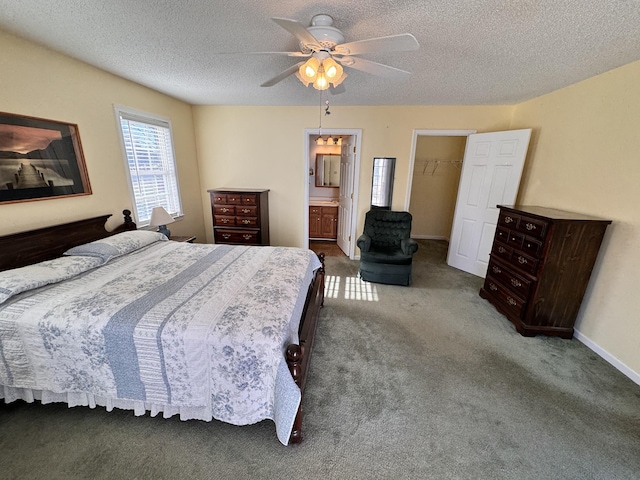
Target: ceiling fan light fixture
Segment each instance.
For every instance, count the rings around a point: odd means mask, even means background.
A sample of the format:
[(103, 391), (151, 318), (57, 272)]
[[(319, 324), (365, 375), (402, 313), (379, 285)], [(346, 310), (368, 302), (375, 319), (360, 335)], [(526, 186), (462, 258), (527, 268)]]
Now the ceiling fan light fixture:
[(336, 62), (333, 58), (329, 57), (322, 62), (323, 67), (325, 71), (326, 75), (330, 80), (340, 78), (343, 72), (342, 66)]
[(329, 81), (327, 78), (326, 73), (322, 65), (320, 65), (317, 74), (313, 83), (313, 87), (318, 90), (325, 90), (329, 88)]
[(298, 72), (300, 77), (304, 78), (306, 80), (307, 84), (315, 81), (318, 71), (320, 67), (320, 62), (316, 57), (311, 57), (304, 63), (300, 66)]
[(342, 75), (335, 79), (331, 80), (330, 81), (332, 85), (334, 88), (338, 86), (345, 80), (348, 75), (347, 74), (343, 72)]

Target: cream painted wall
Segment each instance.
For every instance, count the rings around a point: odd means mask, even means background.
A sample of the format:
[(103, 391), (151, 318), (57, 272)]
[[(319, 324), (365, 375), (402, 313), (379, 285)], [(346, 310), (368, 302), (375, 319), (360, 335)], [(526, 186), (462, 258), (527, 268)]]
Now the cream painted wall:
[[(304, 202), (304, 182), (309, 181), (304, 156), (304, 128), (317, 128), (318, 107), (260, 107), (194, 106), (194, 116), (202, 191), (217, 187), (269, 188), (271, 243), (275, 245), (303, 246)], [(362, 129), (361, 175), (359, 179), (358, 224), (357, 231), (362, 232), (364, 216), (370, 205), (372, 164), (374, 156), (397, 157), (393, 201), (393, 209), (404, 209), (409, 175), (409, 165), (413, 129), (476, 129), (480, 131), (502, 130), (508, 128), (513, 106), (420, 107), (410, 106), (376, 107), (343, 107), (333, 104), (331, 117), (323, 117), (323, 129)], [(206, 215), (208, 241), (212, 241), (212, 227), (210, 215)], [(210, 209), (208, 196), (202, 194), (203, 209)]]
[(171, 230), (176, 235), (195, 235), (204, 241), (204, 226), (191, 106), (187, 104), (128, 81), (4, 32), (0, 30), (0, 111), (37, 117), (77, 124), (93, 193), (87, 196), (64, 198), (0, 205), (0, 235), (6, 234), (109, 213), (113, 214), (107, 225), (112, 228), (122, 221), (121, 210), (131, 207), (124, 162), (117, 134), (117, 125), (113, 105), (118, 104), (170, 118), (172, 122), (176, 156), (185, 217), (172, 225)]
[[(635, 139), (640, 120), (640, 63), (635, 63), (517, 106), (442, 106), (341, 107), (337, 101), (332, 107), (332, 115), (323, 119), (324, 128), (361, 128), (363, 132), (357, 213), (359, 232), (369, 205), (373, 156), (397, 157), (393, 209), (403, 208), (407, 192), (412, 133), (414, 129), (474, 129), (479, 132), (532, 127), (534, 131), (519, 196), (519, 202), (569, 209), (612, 219), (577, 325), (583, 340), (640, 379), (640, 311), (635, 287), (640, 281), (640, 196), (637, 185), (640, 172)], [(303, 246), (304, 182), (308, 180), (304, 150), (304, 128), (317, 128), (317, 107), (194, 107), (0, 31), (0, 110), (78, 124), (93, 193), (89, 196), (0, 205), (0, 235), (106, 213), (115, 214), (110, 226), (117, 224), (120, 210), (131, 207), (112, 104), (116, 103), (171, 118), (186, 219), (171, 226), (175, 234), (195, 234), (202, 240), (212, 241), (211, 214), (206, 189), (222, 186), (270, 188), (272, 244)]]
[(640, 170), (638, 139), (640, 120), (640, 62), (636, 62), (516, 106), (511, 128), (530, 127), (534, 129), (519, 196), (520, 203), (540, 205), (589, 214), (613, 220), (607, 231), (576, 325), (582, 340), (614, 358), (608, 358), (623, 371), (627, 368), (634, 370), (636, 382), (640, 381), (640, 297), (637, 290), (640, 283)]
[[(409, 210), (413, 217), (412, 228), (412, 236), (419, 238), (444, 238), (449, 239), (451, 231), (461, 171), (461, 164), (445, 163), (449, 161), (462, 161), (466, 143), (466, 137), (450, 136), (429, 136), (421, 135), (417, 137), (414, 169), (413, 174)], [(436, 165), (436, 161), (443, 161), (441, 165)], [(425, 164), (428, 159), (429, 163)]]

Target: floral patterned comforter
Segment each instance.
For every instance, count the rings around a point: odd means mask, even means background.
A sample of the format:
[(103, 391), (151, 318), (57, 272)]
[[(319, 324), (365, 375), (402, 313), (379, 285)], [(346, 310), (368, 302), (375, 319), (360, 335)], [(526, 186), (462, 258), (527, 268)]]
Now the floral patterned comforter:
[(182, 419), (220, 420), (238, 425), (255, 423), (265, 419), (274, 419), (279, 440), (287, 444), (301, 397), (283, 359), (286, 345), (297, 342), (298, 326), (308, 287), (319, 262), (312, 251), (294, 248), (188, 244), (168, 241), (155, 241), (132, 252), (96, 261), (96, 257), (86, 257), (87, 271), (77, 274), (65, 273), (64, 280), (46, 284), (34, 282), (34, 289), (15, 294), (0, 304), (0, 398), (67, 402), (70, 406), (81, 405), (127, 408), (138, 414), (161, 412), (167, 417), (178, 413)]

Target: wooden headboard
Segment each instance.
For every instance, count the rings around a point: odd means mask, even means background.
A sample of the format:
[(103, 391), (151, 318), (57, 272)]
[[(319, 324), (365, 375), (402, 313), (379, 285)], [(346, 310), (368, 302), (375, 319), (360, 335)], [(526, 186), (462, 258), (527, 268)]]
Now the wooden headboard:
[(137, 228), (131, 217), (131, 213), (128, 209), (123, 211), (124, 223), (109, 233), (105, 228), (106, 221), (112, 215), (110, 214), (43, 228), (0, 237), (0, 271), (16, 268), (59, 257), (69, 248), (110, 236), (125, 231), (133, 230)]

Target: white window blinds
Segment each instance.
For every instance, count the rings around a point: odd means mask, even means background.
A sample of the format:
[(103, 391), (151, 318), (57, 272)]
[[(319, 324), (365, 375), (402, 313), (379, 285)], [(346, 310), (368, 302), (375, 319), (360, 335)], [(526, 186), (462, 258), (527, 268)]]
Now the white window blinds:
[(182, 211), (172, 139), (170, 123), (166, 120), (151, 116), (144, 116), (117, 108), (116, 109), (121, 128), (123, 147), (126, 157), (136, 220), (141, 227), (149, 224), (152, 209), (157, 206), (162, 206), (174, 217), (182, 215)]

